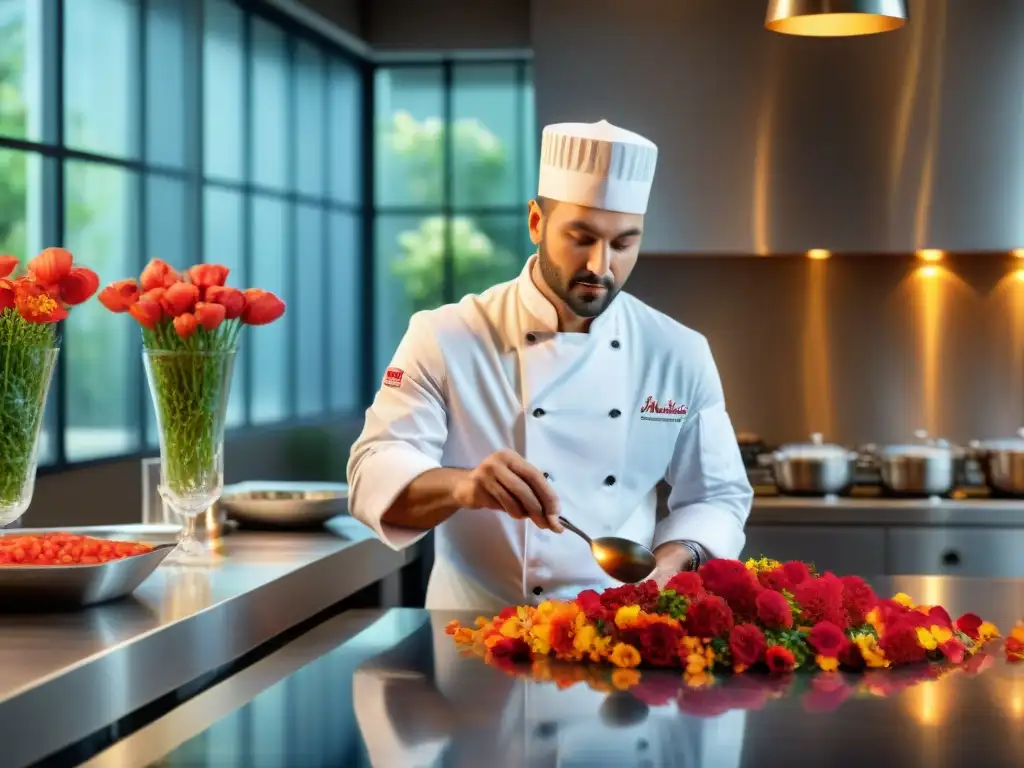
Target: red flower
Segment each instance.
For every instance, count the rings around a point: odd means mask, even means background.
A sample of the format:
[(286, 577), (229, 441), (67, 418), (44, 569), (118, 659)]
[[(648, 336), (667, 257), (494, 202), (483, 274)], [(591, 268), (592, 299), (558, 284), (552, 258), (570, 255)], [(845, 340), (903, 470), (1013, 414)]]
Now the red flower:
[(285, 303), (273, 293), (260, 289), (247, 289), (244, 293), (246, 304), (242, 314), (242, 321), (248, 325), (263, 325), (271, 323), (281, 317), (285, 311)]
[(200, 325), (207, 331), (213, 331), (224, 321), (226, 314), (225, 306), (216, 303), (198, 302), (195, 307), (194, 314)]
[(790, 582), (794, 587), (812, 578), (808, 567), (803, 561), (788, 561), (781, 566)]
[(30, 273), (41, 283), (46, 286), (57, 286), (72, 273), (73, 258), (70, 252), (62, 248), (47, 248), (28, 263), (27, 267)]
[(794, 585), (794, 595), (801, 608), (801, 618), (804, 624), (813, 625), (821, 621), (829, 621), (845, 629), (847, 623), (846, 614), (843, 604), (843, 583), (831, 573), (827, 573), (816, 579), (809, 579)]
[(789, 603), (784, 596), (777, 592), (766, 589), (759, 594), (756, 600), (757, 614), (758, 619), (769, 629), (790, 629), (793, 625), (792, 611)]
[(966, 648), (962, 641), (955, 637), (953, 637), (938, 646), (943, 655), (954, 665), (958, 665), (963, 662), (966, 652)]
[(216, 264), (200, 264), (192, 267), (188, 270), (188, 275), (191, 283), (201, 288), (215, 287), (224, 286), (230, 270), (224, 266)]
[(19, 259), (17, 257), (9, 255), (0, 255), (0, 278), (6, 278), (10, 276), (17, 267), (19, 263)]
[(765, 660), (770, 672), (777, 674), (789, 672), (795, 668), (795, 658), (792, 652), (788, 649), (780, 645), (771, 645), (765, 652)]
[(163, 311), (160, 304), (144, 297), (142, 297), (135, 303), (130, 306), (128, 310), (132, 317), (136, 319), (144, 328), (152, 330), (159, 324), (163, 316)]
[(140, 293), (140, 287), (134, 279), (115, 281), (103, 289), (98, 296), (100, 302), (109, 310), (116, 313), (128, 312), (129, 307), (139, 299)]
[(83, 267), (74, 267), (68, 276), (59, 282), (59, 293), (63, 302), (73, 306), (83, 303), (96, 293), (99, 287), (99, 276), (90, 269)]
[(980, 617), (972, 613), (965, 613), (957, 619), (955, 625), (957, 629), (965, 634), (973, 640), (979, 640), (979, 629), (983, 621)]
[(691, 599), (699, 597), (705, 594), (702, 580), (699, 574), (691, 571), (684, 571), (673, 576), (667, 583), (665, 589), (675, 591), (678, 595), (687, 597)]
[(918, 642), (916, 626), (907, 622), (899, 621), (891, 626), (887, 625), (879, 641), (879, 646), (886, 658), (895, 664), (909, 663), (923, 661), (926, 657), (926, 651)]
[(1008, 663), (1016, 663), (1024, 661), (1024, 641), (1010, 635), (1004, 642), (1004, 650)]
[(838, 658), (840, 665), (851, 670), (858, 671), (865, 667), (865, 662), (859, 646), (853, 642), (847, 642), (840, 652)]
[(490, 652), (497, 658), (512, 661), (524, 661), (529, 660), (531, 656), (530, 647), (522, 640), (518, 638), (503, 638), (490, 647)]
[(861, 577), (850, 575), (840, 579), (843, 585), (843, 601), (850, 625), (860, 625), (865, 623), (867, 614), (878, 604), (878, 597), (872, 589)]
[(686, 624), (690, 634), (702, 638), (724, 637), (729, 634), (734, 624), (733, 614), (727, 603), (720, 597), (716, 595), (708, 595), (699, 599), (692, 604), (687, 613)]
[(819, 654), (828, 658), (838, 658), (844, 647), (850, 642), (839, 627), (829, 621), (822, 621), (813, 626), (808, 637), (808, 644)]
[(160, 259), (152, 259), (143, 270), (140, 277), (140, 283), (143, 291), (148, 291), (157, 288), (165, 288), (170, 286), (179, 281), (177, 273), (172, 269), (168, 263)]
[(591, 622), (604, 621), (609, 621), (612, 617), (612, 612), (603, 605), (601, 596), (596, 591), (587, 589), (579, 593), (575, 599), (575, 603)]
[(550, 622), (549, 641), (552, 649), (559, 654), (567, 654), (573, 651), (574, 645), (572, 631), (572, 624), (571, 620), (564, 618), (556, 618)]
[(220, 285), (214, 285), (205, 289), (204, 296), (206, 302), (219, 304), (225, 307), (225, 318), (234, 319), (241, 316), (246, 306), (246, 299), (244, 294), (236, 288)]
[(200, 298), (200, 292), (198, 287), (189, 283), (176, 282), (166, 288), (162, 294), (161, 303), (165, 312), (173, 317), (192, 312)]
[(67, 308), (59, 301), (53, 297), (45, 287), (31, 280), (22, 278), (14, 282), (15, 305), (19, 313), (26, 322), (40, 324), (58, 322), (68, 317)]
[(734, 626), (729, 635), (729, 647), (732, 654), (733, 663), (749, 667), (761, 661), (765, 653), (767, 645), (764, 635), (760, 629), (754, 624), (745, 623)]
[(603, 606), (613, 612), (624, 606), (639, 605), (643, 611), (651, 611), (657, 604), (660, 594), (657, 584), (652, 580), (637, 584), (625, 584), (621, 586), (608, 588), (601, 595), (600, 599)]
[(763, 589), (743, 563), (736, 560), (714, 559), (701, 566), (698, 572), (707, 591), (722, 597), (739, 619), (753, 620), (757, 615), (756, 598)]
[(764, 588), (778, 592), (785, 590), (792, 593), (793, 589), (793, 585), (784, 569), (780, 566), (771, 570), (759, 571), (757, 577), (759, 582)]
[(515, 617), (517, 614), (517, 608), (514, 606), (509, 606), (502, 609), (497, 618), (502, 622), (506, 621), (507, 619)]
[(180, 338), (185, 339), (189, 338), (195, 333), (199, 326), (197, 318), (191, 313), (179, 314), (174, 318), (173, 323), (175, 330)]
[(639, 644), (638, 648), (644, 661), (654, 666), (667, 667), (675, 665), (678, 661), (678, 644), (683, 635), (682, 627), (664, 622), (655, 622), (639, 630)]
[(940, 626), (949, 629), (953, 629), (953, 624), (951, 618), (946, 610), (941, 606), (932, 606), (927, 614), (930, 624)]
[(13, 281), (5, 279), (0, 279), (0, 313), (9, 308), (15, 307), (16, 303), (16, 293)]

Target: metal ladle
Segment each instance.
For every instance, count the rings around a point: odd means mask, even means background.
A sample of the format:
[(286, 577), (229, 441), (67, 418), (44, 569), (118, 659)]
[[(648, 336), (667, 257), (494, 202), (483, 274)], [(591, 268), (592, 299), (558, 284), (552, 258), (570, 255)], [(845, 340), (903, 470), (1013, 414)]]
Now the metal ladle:
[(623, 583), (637, 583), (648, 579), (656, 568), (656, 560), (654, 554), (647, 548), (635, 542), (618, 537), (601, 537), (593, 539), (579, 528), (563, 517), (559, 517), (559, 522), (567, 529), (581, 537), (590, 545), (591, 551), (597, 563), (609, 576)]

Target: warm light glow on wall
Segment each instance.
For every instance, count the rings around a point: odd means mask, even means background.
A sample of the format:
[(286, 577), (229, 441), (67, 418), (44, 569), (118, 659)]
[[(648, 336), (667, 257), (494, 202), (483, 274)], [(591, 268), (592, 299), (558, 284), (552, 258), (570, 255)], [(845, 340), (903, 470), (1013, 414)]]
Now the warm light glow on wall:
[(1024, 248), (1019, 248), (1011, 250), (1011, 252), (1014, 257), (1020, 259), (1024, 259)]
[(920, 259), (927, 262), (936, 262), (941, 261), (944, 255), (943, 251), (938, 249), (924, 249), (917, 252), (917, 254)]
[(823, 260), (828, 259), (831, 255), (830, 251), (823, 249), (812, 249), (807, 252), (808, 258), (816, 260)]

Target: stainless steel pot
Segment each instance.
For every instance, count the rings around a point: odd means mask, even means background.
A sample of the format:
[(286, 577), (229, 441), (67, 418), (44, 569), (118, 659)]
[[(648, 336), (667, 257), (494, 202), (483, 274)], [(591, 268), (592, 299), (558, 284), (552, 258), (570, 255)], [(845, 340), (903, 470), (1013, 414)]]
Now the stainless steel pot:
[(987, 485), (995, 492), (1015, 496), (1024, 496), (1024, 427), (1017, 431), (1018, 437), (980, 441), (972, 441), (969, 446), (974, 457), (980, 464)]
[(949, 493), (956, 487), (963, 462), (963, 452), (940, 439), (931, 439), (926, 431), (919, 430), (915, 432), (916, 443), (865, 447), (864, 452), (868, 454), (878, 468), (883, 487), (892, 494), (911, 496), (943, 496)]
[(813, 495), (817, 496), (843, 493), (852, 485), (858, 454), (839, 445), (823, 443), (821, 434), (812, 434), (810, 443), (783, 445), (771, 455), (776, 485), (781, 493), (791, 495)]

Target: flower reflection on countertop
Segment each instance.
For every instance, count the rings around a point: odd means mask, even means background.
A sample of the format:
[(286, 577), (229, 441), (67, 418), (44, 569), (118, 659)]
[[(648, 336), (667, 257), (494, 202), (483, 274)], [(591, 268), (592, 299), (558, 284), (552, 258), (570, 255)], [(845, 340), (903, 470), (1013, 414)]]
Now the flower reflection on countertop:
[[(543, 656), (527, 663), (492, 655), (487, 656), (487, 664), (515, 678), (565, 689), (580, 685), (611, 695), (625, 693), (649, 707), (674, 707), (681, 713), (702, 717), (716, 717), (732, 710), (760, 710), (774, 700), (789, 696), (798, 696), (802, 707), (808, 713), (833, 712), (851, 698), (886, 698), (919, 686), (932, 684), (953, 675), (976, 676), (990, 668), (997, 661), (993, 655), (982, 650), (960, 666), (929, 664), (903, 667), (895, 670), (875, 669), (858, 674), (820, 672), (809, 674), (701, 676), (697, 678), (676, 675), (664, 670), (615, 668), (606, 665), (570, 663)], [(473, 656), (474, 650), (467, 648), (462, 653)]]

